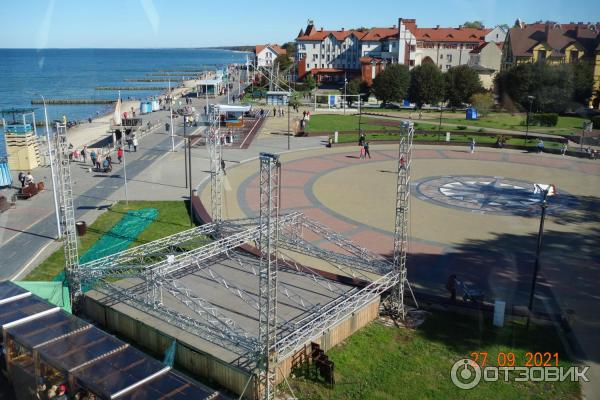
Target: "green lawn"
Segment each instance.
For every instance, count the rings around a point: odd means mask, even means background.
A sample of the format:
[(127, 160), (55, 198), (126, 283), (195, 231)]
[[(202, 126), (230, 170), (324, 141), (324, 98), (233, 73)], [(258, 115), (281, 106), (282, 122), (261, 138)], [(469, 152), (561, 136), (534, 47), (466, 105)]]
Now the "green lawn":
[(353, 115), (320, 114), (319, 114), (315, 115), (312, 115), (306, 129), (307, 132), (324, 132), (345, 131), (358, 131), (359, 123), (359, 118), (361, 121), (361, 129), (366, 130), (398, 130), (400, 126), (394, 127), (378, 125), (376, 120), (371, 118), (365, 117), (360, 118), (359, 116)]
[[(511, 382), (482, 382), (472, 390), (457, 389), (450, 380), (450, 369), (457, 360), (469, 357), (472, 352), (488, 352), (487, 365), (497, 365), (498, 354), (512, 352), (516, 355), (516, 365), (524, 366), (526, 352), (558, 352), (560, 366), (570, 366), (559, 340), (552, 327), (531, 327), (528, 332), (522, 324), (508, 324), (502, 329), (492, 328), (490, 320), (480, 320), (458, 315), (449, 315), (440, 313), (429, 315), (424, 325), (416, 330), (387, 327), (378, 322), (372, 323), (326, 354), (335, 364), (335, 386), (331, 388), (312, 375), (307, 375), (304, 369), (296, 370), (290, 382), (296, 396), (302, 400), (331, 399), (374, 399), (521, 399), (580, 399), (579, 384), (570, 382), (555, 383)], [(281, 385), (282, 390), (288, 386)]]
[[(467, 121), (463, 113), (454, 113), (444, 112), (442, 120), (443, 123), (450, 123), (460, 125), (483, 127), (521, 131), (525, 131), (526, 127), (523, 123), (525, 120), (525, 114), (518, 114), (512, 115), (508, 113), (492, 113), (485, 117), (478, 120), (471, 120)], [(553, 127), (529, 126), (530, 131), (553, 134), (569, 135), (580, 132), (583, 122), (588, 120), (586, 118), (574, 117), (559, 116), (557, 126)]]
[[(88, 227), (86, 235), (79, 238), (78, 249), (80, 256), (84, 254), (98, 239), (112, 228), (128, 211), (146, 208), (156, 208), (159, 212), (158, 218), (147, 227), (131, 245), (131, 247), (152, 241), (190, 228), (189, 216), (185, 201), (130, 201), (127, 206), (123, 201), (116, 204), (100, 216), (93, 224)], [(64, 254), (62, 248), (51, 255), (27, 276), (24, 280), (35, 281), (50, 281), (64, 269)]]

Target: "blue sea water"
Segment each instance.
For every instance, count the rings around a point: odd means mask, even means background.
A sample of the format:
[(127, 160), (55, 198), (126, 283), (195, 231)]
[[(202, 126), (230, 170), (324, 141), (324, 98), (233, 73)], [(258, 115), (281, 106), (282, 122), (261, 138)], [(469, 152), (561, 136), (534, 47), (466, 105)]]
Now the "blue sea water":
[[(0, 108), (21, 107), (31, 107), (30, 101), (34, 98), (40, 98), (34, 94), (39, 93), (48, 98), (72, 99), (85, 98), (116, 99), (118, 95), (117, 91), (96, 91), (95, 86), (161, 86), (168, 87), (168, 82), (127, 82), (123, 79), (154, 78), (146, 74), (157, 73), (161, 70), (213, 69), (218, 65), (237, 63), (244, 63), (246, 59), (245, 53), (211, 49), (22, 49), (0, 49)], [(48, 107), (49, 120), (57, 119), (64, 114), (71, 120), (84, 120), (98, 112), (103, 113), (109, 109), (106, 105), (54, 105)], [(123, 100), (129, 97), (146, 98), (162, 91), (134, 91), (121, 92)], [(34, 105), (37, 120), (42, 120), (44, 116), (42, 105)]]

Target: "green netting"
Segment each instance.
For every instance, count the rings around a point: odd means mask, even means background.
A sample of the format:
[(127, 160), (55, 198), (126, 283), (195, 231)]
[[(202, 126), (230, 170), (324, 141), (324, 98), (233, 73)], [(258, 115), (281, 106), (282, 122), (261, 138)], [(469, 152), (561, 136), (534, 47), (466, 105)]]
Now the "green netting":
[[(158, 210), (154, 208), (146, 208), (127, 212), (118, 223), (113, 226), (110, 231), (106, 233), (84, 254), (80, 258), (80, 265), (127, 249), (130, 245), (158, 216)], [(52, 280), (61, 282), (66, 279), (63, 271)]]
[(47, 282), (25, 281), (18, 281), (13, 282), (26, 290), (46, 300), (50, 303), (62, 308), (71, 314), (71, 307), (69, 293), (67, 287), (63, 286), (62, 282)]

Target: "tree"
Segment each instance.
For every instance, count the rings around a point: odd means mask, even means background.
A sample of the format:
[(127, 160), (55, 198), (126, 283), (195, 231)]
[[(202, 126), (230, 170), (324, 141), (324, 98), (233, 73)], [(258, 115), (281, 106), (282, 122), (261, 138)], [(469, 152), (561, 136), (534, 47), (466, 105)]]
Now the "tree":
[(470, 101), (471, 105), (477, 109), (478, 113), (481, 117), (485, 117), (489, 112), (493, 106), (494, 103), (492, 94), (488, 92), (483, 93), (477, 93), (472, 96)]
[(467, 103), (474, 94), (484, 90), (479, 77), (476, 71), (466, 65), (460, 65), (449, 69), (445, 75), (445, 98), (448, 102), (450, 107), (460, 107), (465, 103)]
[(283, 71), (287, 69), (292, 65), (292, 61), (291, 60), (287, 54), (281, 54), (276, 57), (275, 62), (277, 64), (280, 71)]
[(463, 27), (467, 28), (471, 28), (482, 29), (485, 27), (482, 21), (474, 20), (476, 21), (466, 21), (463, 25)]
[(410, 74), (407, 66), (399, 64), (390, 64), (374, 79), (372, 89), (375, 96), (385, 104), (391, 101), (402, 101), (406, 96), (410, 80)]
[[(361, 99), (363, 101), (367, 101), (369, 95), (370, 89), (367, 82), (357, 78), (352, 80), (347, 84), (346, 89), (346, 93), (349, 95), (357, 95), (362, 94)], [(349, 98), (348, 103), (349, 107), (354, 102), (354, 98)]]
[(296, 52), (296, 46), (295, 42), (287, 42), (281, 46), (282, 48), (286, 50), (288, 57), (292, 57), (295, 56)]
[(416, 67), (411, 71), (410, 78), (409, 97), (410, 101), (416, 103), (420, 109), (425, 104), (436, 104), (443, 99), (444, 87), (444, 78), (442, 73), (433, 63), (425, 63)]
[(496, 88), (503, 106), (508, 109), (514, 105), (521, 110), (529, 110), (529, 96), (534, 96), (533, 105), (533, 111), (559, 113), (580, 108), (586, 105), (592, 93), (593, 77), (590, 72), (591, 67), (587, 66), (582, 63), (551, 65), (544, 63), (528, 63), (514, 66), (499, 73), (495, 79)]
[(311, 91), (316, 88), (316, 82), (314, 78), (311, 73), (309, 73), (305, 76), (304, 81), (305, 84), (307, 89)]

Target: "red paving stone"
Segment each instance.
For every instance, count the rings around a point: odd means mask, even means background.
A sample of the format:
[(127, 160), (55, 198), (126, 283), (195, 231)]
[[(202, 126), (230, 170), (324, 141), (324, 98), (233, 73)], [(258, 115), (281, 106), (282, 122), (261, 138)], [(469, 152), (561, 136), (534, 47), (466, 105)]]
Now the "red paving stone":
[(503, 157), (504, 155), (503, 153), (489, 152), (480, 152), (472, 155), (468, 154), (469, 157), (474, 156), (477, 160), (490, 161), (503, 161)]
[(284, 166), (281, 173), (282, 177), (282, 186), (285, 187), (292, 186), (299, 187), (303, 187), (307, 184), (309, 179), (311, 179), (314, 175), (313, 173), (292, 171), (287, 170)]
[(342, 233), (349, 230), (356, 228), (356, 226), (345, 222), (335, 217), (328, 214), (322, 210), (318, 208), (312, 208), (301, 211), (311, 219), (315, 220), (325, 225), (339, 233)]
[(300, 171), (313, 172), (320, 172), (336, 168), (340, 166), (340, 164), (334, 161), (320, 158), (311, 158), (294, 161), (286, 164), (291, 169)]
[(442, 158), (442, 156), (438, 151), (434, 150), (424, 150), (426, 149), (421, 150), (413, 149), (413, 158), (434, 159), (438, 159)]
[(311, 201), (305, 196), (304, 189), (292, 188), (287, 188), (282, 192), (281, 205), (282, 209), (296, 208), (301, 207), (308, 207), (312, 205)]
[(411, 240), (409, 244), (409, 254), (431, 254), (440, 255), (444, 253), (444, 247), (437, 245), (431, 244), (416, 240)]
[(537, 156), (534, 154), (527, 155), (509, 154), (508, 161), (514, 163), (519, 163), (539, 166), (559, 168), (570, 168), (572, 164), (571, 161), (567, 160)]
[(465, 146), (465, 150), (443, 150), (441, 151), (444, 157), (451, 159), (470, 159), (477, 160), (477, 152), (473, 154), (470, 154), (467, 148), (467, 146)]
[[(356, 147), (349, 147), (349, 152), (340, 153), (336, 153), (324, 156), (328, 160), (334, 161), (344, 165), (350, 165), (354, 163), (356, 159), (351, 157), (358, 157), (358, 146)], [(353, 150), (356, 149), (356, 151)]]

